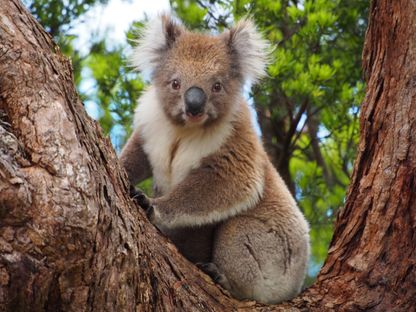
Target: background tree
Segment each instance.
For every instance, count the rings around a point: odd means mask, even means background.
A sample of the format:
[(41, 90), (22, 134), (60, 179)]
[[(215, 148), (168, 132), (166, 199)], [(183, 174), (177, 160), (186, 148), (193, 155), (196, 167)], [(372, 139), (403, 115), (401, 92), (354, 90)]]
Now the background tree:
[(204, 275), (177, 253), (174, 247), (156, 232), (128, 197), (126, 176), (117, 163), (117, 159), (109, 141), (103, 137), (97, 124), (87, 117), (73, 85), (70, 65), (42, 29), (27, 13), (18, 0), (11, 0), (0, 7), (0, 197), (0, 309), (11, 311), (27, 310), (34, 311), (80, 310), (101, 311), (141, 311), (167, 309), (218, 311), (237, 309), (269, 311), (284, 309), (318, 311), (411, 311), (416, 304), (415, 272), (416, 248), (416, 203), (415, 199), (416, 179), (416, 88), (416, 32), (414, 18), (416, 3), (403, 0), (395, 2), (384, 0), (373, 1), (364, 52), (364, 64), (368, 87), (360, 118), (361, 133), (359, 149), (345, 206), (340, 212), (328, 258), (315, 284), (291, 302), (272, 307), (256, 305), (252, 302), (238, 302), (226, 296)]

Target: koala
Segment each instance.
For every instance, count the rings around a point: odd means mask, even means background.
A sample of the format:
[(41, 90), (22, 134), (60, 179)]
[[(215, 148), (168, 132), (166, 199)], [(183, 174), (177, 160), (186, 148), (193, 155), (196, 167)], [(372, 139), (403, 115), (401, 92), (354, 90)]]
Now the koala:
[(243, 96), (243, 86), (247, 81), (255, 82), (263, 76), (269, 52), (269, 46), (249, 18), (242, 19), (232, 28), (216, 35), (191, 32), (171, 17), (164, 14), (147, 24), (132, 54), (132, 64), (139, 70), (150, 74), (151, 84), (139, 99), (134, 119), (134, 131), (121, 152), (120, 159), (133, 185), (153, 175), (155, 197), (145, 200), (150, 221), (169, 237), (185, 257), (202, 268), (237, 299), (251, 299), (266, 303), (275, 303), (293, 298), (300, 292), (306, 271), (309, 254), (309, 227), (287, 187), (271, 163), (252, 124), (248, 105)]

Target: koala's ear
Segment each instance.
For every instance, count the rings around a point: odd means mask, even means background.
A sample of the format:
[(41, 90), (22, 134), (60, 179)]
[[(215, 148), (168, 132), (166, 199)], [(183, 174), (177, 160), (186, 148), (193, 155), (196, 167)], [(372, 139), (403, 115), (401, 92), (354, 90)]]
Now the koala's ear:
[(174, 21), (169, 15), (161, 15), (147, 23), (139, 35), (139, 39), (136, 41), (137, 45), (133, 50), (130, 60), (131, 65), (136, 69), (143, 72), (152, 73), (159, 63), (163, 58), (168, 50), (172, 47), (177, 39), (184, 33), (185, 29)]
[(236, 25), (223, 35), (230, 50), (231, 57), (237, 70), (242, 76), (244, 80), (248, 80), (254, 83), (264, 76), (266, 75), (266, 65), (269, 64), (271, 51), (270, 46), (267, 40), (263, 39), (261, 33), (257, 30), (255, 25), (252, 20), (248, 18), (243, 18)]

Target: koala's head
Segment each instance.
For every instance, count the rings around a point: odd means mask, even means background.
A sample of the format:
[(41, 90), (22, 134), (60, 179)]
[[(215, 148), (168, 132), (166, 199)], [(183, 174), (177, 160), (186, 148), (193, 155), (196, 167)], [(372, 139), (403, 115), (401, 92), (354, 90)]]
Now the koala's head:
[(213, 35), (191, 32), (167, 16), (161, 16), (148, 24), (145, 28), (132, 55), (132, 63), (138, 70), (150, 73), (152, 77), (152, 83), (156, 88), (160, 103), (169, 119), (175, 124), (183, 126), (208, 126), (214, 124), (230, 114), (238, 105), (244, 83), (248, 81), (255, 82), (265, 74), (265, 69), (268, 53), (268, 44), (261, 36), (252, 22), (248, 19), (243, 19), (232, 28), (218, 35)]

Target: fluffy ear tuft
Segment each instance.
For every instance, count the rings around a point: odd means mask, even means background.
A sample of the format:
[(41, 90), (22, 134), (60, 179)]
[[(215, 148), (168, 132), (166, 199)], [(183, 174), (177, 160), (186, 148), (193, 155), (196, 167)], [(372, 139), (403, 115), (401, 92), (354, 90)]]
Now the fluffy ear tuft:
[(183, 27), (178, 24), (168, 15), (161, 15), (146, 24), (144, 28), (139, 34), (139, 38), (130, 58), (130, 64), (137, 70), (151, 74), (165, 54), (174, 44), (178, 37), (185, 31)]
[(238, 70), (242, 75), (244, 80), (248, 80), (254, 83), (264, 76), (266, 75), (266, 65), (269, 63), (271, 50), (269, 42), (261, 37), (262, 36), (251, 19), (247, 18), (243, 18), (226, 34), (230, 50), (233, 58), (235, 59)]

